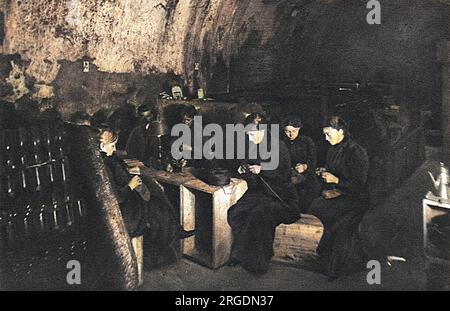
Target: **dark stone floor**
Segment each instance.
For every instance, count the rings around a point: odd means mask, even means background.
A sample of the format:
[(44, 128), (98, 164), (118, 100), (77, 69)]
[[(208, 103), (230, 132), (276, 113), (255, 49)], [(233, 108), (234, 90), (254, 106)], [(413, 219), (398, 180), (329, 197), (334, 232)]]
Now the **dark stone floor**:
[[(368, 285), (367, 280), (367, 274), (369, 270), (341, 278), (333, 282), (328, 282), (326, 277), (305, 267), (296, 268), (273, 263), (268, 273), (263, 276), (255, 276), (238, 267), (224, 267), (215, 272), (184, 259), (173, 265), (156, 270), (145, 272), (145, 283), (141, 290), (164, 290), (187, 291), (196, 290), (200, 291), (209, 290), (219, 291), (228, 290), (241, 290), (245, 291), (262, 290), (278, 290), (287, 291), (312, 290), (426, 290), (426, 283), (425, 262), (422, 250), (423, 241), (422, 236), (423, 229), (422, 222), (422, 200), (427, 192), (431, 190), (432, 184), (427, 172), (437, 169), (441, 155), (438, 149), (427, 148), (427, 161), (388, 198), (385, 203), (377, 207), (368, 214), (362, 225), (367, 252), (370, 258), (377, 259), (382, 258), (381, 285)], [(404, 258), (406, 262), (392, 262), (390, 266), (383, 258), (387, 256), (396, 256)]]

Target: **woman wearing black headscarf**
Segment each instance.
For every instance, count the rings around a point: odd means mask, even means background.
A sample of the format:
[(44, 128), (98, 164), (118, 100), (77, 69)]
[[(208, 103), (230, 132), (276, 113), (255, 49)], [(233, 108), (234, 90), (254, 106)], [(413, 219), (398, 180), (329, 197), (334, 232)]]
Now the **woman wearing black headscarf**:
[(363, 216), (367, 210), (369, 203), (368, 190), (366, 186), (369, 167), (369, 161), (366, 150), (351, 138), (346, 122), (339, 117), (331, 117), (323, 131), (331, 146), (327, 154), (326, 167), (318, 171), (323, 180), (323, 187), (322, 196), (314, 200), (311, 206), (311, 213), (320, 219), (324, 226), (324, 233), (317, 250), (327, 275), (332, 279), (362, 267), (366, 259), (359, 240), (358, 228)]
[[(247, 181), (249, 189), (245, 195), (228, 211), (228, 220), (233, 232), (234, 239), (231, 257), (229, 265), (233, 266), (240, 264), (248, 271), (259, 273), (263, 273), (268, 270), (270, 261), (273, 255), (273, 244), (276, 227), (283, 223), (293, 223), (301, 217), (298, 208), (298, 197), (295, 189), (290, 180), (290, 171), (291, 167), (289, 153), (284, 143), (280, 141), (278, 151), (271, 143), (271, 135), (261, 127), (264, 118), (255, 113), (247, 118), (246, 123), (250, 124), (246, 131), (246, 136), (248, 143), (247, 155), (239, 170), (241, 177)], [(264, 160), (261, 147), (263, 142), (272, 147), (272, 160), (275, 156), (279, 156), (279, 165), (273, 168), (264, 169), (269, 160)], [(256, 157), (250, 156), (253, 153)]]
[(292, 117), (284, 120), (283, 125), (285, 141), (290, 154), (292, 165), (292, 172), (291, 179), (295, 186), (299, 195), (299, 202), (301, 211), (304, 213), (308, 212), (310, 206), (313, 200), (320, 195), (320, 186), (315, 172), (317, 161), (317, 155), (316, 146), (313, 140), (309, 137), (299, 134), (303, 126), (300, 118)]

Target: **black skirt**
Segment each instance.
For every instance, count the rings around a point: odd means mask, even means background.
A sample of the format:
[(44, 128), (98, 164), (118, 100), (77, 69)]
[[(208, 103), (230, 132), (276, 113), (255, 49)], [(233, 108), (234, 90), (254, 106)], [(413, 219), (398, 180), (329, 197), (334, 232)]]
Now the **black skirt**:
[(338, 277), (362, 269), (367, 261), (367, 259), (362, 247), (359, 236), (359, 226), (367, 208), (366, 204), (362, 202), (349, 199), (342, 197), (328, 200), (321, 197), (314, 200), (311, 206), (311, 214), (319, 218), (324, 226), (324, 233), (318, 246), (317, 251), (326, 274), (330, 277)]
[(237, 204), (230, 208), (228, 215), (228, 221), (232, 229), (234, 238), (231, 258), (238, 260), (245, 269), (252, 272), (263, 273), (267, 271), (269, 267), (270, 261), (273, 256), (273, 243), (275, 236), (275, 231), (277, 226), (283, 223), (289, 224), (297, 221), (300, 217), (296, 200), (287, 200), (285, 204), (275, 197), (267, 194), (263, 191), (259, 191), (255, 189), (246, 193)]

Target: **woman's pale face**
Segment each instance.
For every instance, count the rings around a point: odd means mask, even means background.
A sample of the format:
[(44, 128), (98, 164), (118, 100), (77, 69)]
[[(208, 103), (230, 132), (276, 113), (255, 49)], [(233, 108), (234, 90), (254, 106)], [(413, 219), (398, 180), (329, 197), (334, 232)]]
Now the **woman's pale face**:
[(249, 140), (253, 142), (253, 143), (257, 145), (260, 144), (263, 140), (265, 136), (265, 131), (263, 130), (254, 130), (256, 131), (251, 131), (247, 132), (248, 137), (249, 135)]
[(193, 124), (194, 120), (195, 119), (189, 116), (183, 116), (183, 124), (188, 125), (190, 128)]
[(338, 144), (343, 141), (344, 137), (344, 132), (342, 129), (338, 130), (335, 129), (331, 127), (327, 127), (323, 129), (323, 134), (324, 132), (327, 141), (333, 146)]
[(116, 143), (118, 142), (107, 143), (109, 144), (102, 143), (100, 144), (100, 148), (102, 152), (107, 153), (105, 154), (109, 157), (113, 155), (116, 150)]
[(289, 140), (293, 141), (299, 136), (300, 128), (296, 128), (292, 126), (286, 126), (284, 130), (285, 134), (289, 139)]
[(151, 121), (153, 116), (152, 112), (150, 111), (145, 111), (142, 115), (145, 120), (147, 121)]

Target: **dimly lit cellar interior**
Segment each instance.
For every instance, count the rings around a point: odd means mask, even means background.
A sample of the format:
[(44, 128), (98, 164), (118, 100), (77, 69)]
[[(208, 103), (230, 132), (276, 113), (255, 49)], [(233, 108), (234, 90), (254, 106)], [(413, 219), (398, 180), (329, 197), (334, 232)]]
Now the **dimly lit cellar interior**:
[[(0, 0), (0, 289), (43, 290), (401, 290), (450, 289), (450, 221), (435, 217), (450, 210), (450, 201), (444, 196), (450, 162), (450, 2), (446, 0), (411, 0), (381, 1), (381, 23), (369, 24), (367, 0)], [(316, 248), (328, 229), (321, 218), (304, 208), (296, 221), (281, 221), (271, 226), (273, 253), (265, 273), (248, 272), (243, 266), (228, 264), (236, 244), (236, 229), (229, 226), (230, 211), (246, 198), (247, 184), (238, 176), (235, 161), (221, 160), (217, 166), (231, 175), (227, 185), (208, 183), (199, 172), (209, 170), (212, 162), (201, 158), (181, 164), (161, 156), (171, 129), (184, 120), (178, 118), (185, 111), (184, 118), (201, 116), (204, 124), (242, 124), (251, 115), (263, 115), (269, 124), (280, 124), (279, 135), (285, 137), (285, 119), (294, 116), (302, 118), (301, 134), (313, 140), (317, 151), (316, 168), (326, 167), (330, 148), (323, 131), (329, 118), (336, 115), (345, 120), (352, 138), (368, 158), (366, 211), (355, 226), (367, 262), (374, 261), (381, 263), (381, 284), (367, 282), (371, 265), (332, 279), (321, 271)], [(153, 233), (130, 234), (122, 199), (99, 148), (98, 133), (108, 129), (117, 134), (115, 155), (150, 191), (150, 211), (170, 205), (187, 235), (171, 244), (170, 251), (160, 249), (159, 236), (150, 229), (166, 225), (159, 214), (146, 225)], [(158, 160), (148, 162), (129, 151), (130, 139), (147, 115), (142, 110), (151, 111), (149, 143)], [(72, 273), (79, 263), (82, 274), (81, 283)], [(436, 237), (432, 226), (440, 226)], [(131, 171), (139, 166), (138, 175)], [(432, 246), (440, 249), (426, 252)]]

